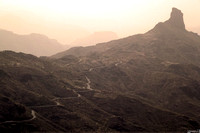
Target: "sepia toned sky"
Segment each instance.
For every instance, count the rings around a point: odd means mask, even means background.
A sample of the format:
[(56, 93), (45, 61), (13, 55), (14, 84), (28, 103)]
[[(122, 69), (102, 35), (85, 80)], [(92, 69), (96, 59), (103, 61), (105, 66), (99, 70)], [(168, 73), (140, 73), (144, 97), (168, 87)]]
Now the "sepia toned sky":
[(62, 43), (67, 44), (72, 42), (77, 39), (88, 35), (91, 33), (98, 31), (112, 31), (118, 34), (119, 37), (124, 37), (135, 34), (140, 33), (144, 33), (151, 29), (159, 22), (165, 21), (169, 18), (172, 7), (176, 7), (181, 10), (184, 14), (184, 18), (187, 29), (196, 32), (200, 33), (200, 0), (0, 0), (0, 29), (4, 29), (12, 31), (19, 34), (38, 33), (44, 34), (50, 37), (56, 39)]

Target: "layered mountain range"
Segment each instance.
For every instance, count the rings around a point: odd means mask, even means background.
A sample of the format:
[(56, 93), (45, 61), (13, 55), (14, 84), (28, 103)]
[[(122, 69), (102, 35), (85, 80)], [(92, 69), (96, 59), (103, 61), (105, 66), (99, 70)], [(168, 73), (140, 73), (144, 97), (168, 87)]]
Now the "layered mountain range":
[[(183, 13), (179, 10), (173, 7), (169, 20), (162, 23), (158, 23), (153, 29), (143, 34), (134, 35), (129, 37), (116, 40), (87, 47), (76, 47), (49, 57), (44, 57), (38, 58), (32, 55), (8, 51), (0, 52), (0, 104), (1, 102), (0, 125), (1, 131), (11, 131), (28, 132), (33, 131), (37, 132), (41, 131), (46, 132), (144, 132), (185, 132), (189, 130), (194, 130), (200, 127), (200, 58), (200, 37), (195, 33), (187, 31), (183, 20)], [(10, 112), (5, 110), (13, 110)]]
[(60, 52), (69, 48), (69, 46), (65, 45), (63, 45), (56, 40), (48, 38), (47, 36), (39, 34), (34, 33), (27, 35), (22, 35), (16, 34), (12, 32), (0, 29), (0, 50), (10, 50), (18, 52), (22, 52), (35, 55), (36, 56), (50, 56), (58, 52)]

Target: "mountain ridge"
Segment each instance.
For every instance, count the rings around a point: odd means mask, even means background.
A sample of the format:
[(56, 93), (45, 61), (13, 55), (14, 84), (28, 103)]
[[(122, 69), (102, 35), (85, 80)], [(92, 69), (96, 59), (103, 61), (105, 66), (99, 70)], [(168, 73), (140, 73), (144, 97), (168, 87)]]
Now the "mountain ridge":
[[(182, 26), (174, 27), (177, 23), (167, 21), (158, 24), (151, 30), (143, 34), (139, 34), (105, 43), (98, 44), (94, 46), (73, 48), (66, 51), (53, 57), (38, 58), (32, 55), (8, 51), (0, 52), (0, 89), (1, 95), (14, 101), (13, 105), (16, 101), (26, 107), (30, 117), (30, 110), (35, 110), (37, 118), (30, 122), (33, 128), (28, 128), (28, 123), (23, 123), (26, 131), (55, 131), (55, 127), (59, 127), (60, 132), (186, 132), (192, 129), (198, 129), (200, 126), (200, 97), (200, 37), (197, 35), (184, 29), (182, 18), (182, 13), (177, 9), (172, 8), (170, 20), (174, 13), (180, 15), (179, 22)], [(14, 128), (13, 125), (0, 125), (0, 128), (8, 131)], [(26, 114), (22, 114), (20, 118), (27, 118)], [(0, 102), (5, 103), (4, 99), (0, 98)], [(9, 118), (5, 116), (1, 119), (6, 120)], [(6, 104), (5, 109), (10, 107)], [(19, 107), (14, 106), (16, 111)]]
[(26, 35), (22, 35), (16, 34), (10, 31), (8, 31), (1, 29), (0, 32), (0, 44), (1, 42), (0, 50), (12, 50), (18, 52), (22, 52), (32, 54), (38, 56), (49, 56), (57, 52), (58, 52), (68, 48), (67, 47), (61, 44), (56, 40), (54, 39), (50, 39), (46, 36), (41, 34), (33, 33)]
[[(123, 49), (126, 51), (130, 51), (132, 50), (129, 49), (135, 48), (131, 51), (137, 53), (143, 53), (144, 55), (153, 56), (159, 56), (154, 54), (158, 54), (162, 55), (159, 57), (167, 58), (173, 55), (165, 53), (168, 55), (163, 55), (164, 54), (159, 51), (166, 50), (165, 46), (166, 47), (170, 47), (168, 48), (167, 48), (170, 53), (169, 49), (176, 49), (177, 56), (183, 56), (181, 60), (183, 60), (180, 62), (184, 62), (184, 53), (187, 52), (192, 55), (196, 59), (195, 63), (198, 61), (200, 48), (199, 44), (200, 42), (200, 37), (199, 35), (192, 32), (190, 32), (185, 29), (185, 25), (183, 19), (183, 13), (179, 10), (175, 8), (172, 8), (172, 11), (170, 17), (167, 21), (160, 23), (158, 23), (155, 27), (144, 34), (139, 34), (120, 39), (111, 41), (110, 42), (97, 44), (93, 46), (85, 47), (75, 47), (70, 49), (51, 56), (53, 58), (61, 58), (62, 56), (71, 55), (79, 57), (80, 56), (88, 56), (94, 53), (102, 54), (106, 54), (106, 51), (108, 51), (116, 49), (115, 47), (121, 47), (121, 49), (117, 49), (120, 51)], [(176, 62), (175, 57), (170, 57), (172, 58), (168, 61)], [(193, 50), (191, 49), (195, 50), (195, 54), (188, 50)], [(187, 60), (189, 62), (190, 62), (188, 58)], [(177, 15), (178, 19), (176, 17)]]

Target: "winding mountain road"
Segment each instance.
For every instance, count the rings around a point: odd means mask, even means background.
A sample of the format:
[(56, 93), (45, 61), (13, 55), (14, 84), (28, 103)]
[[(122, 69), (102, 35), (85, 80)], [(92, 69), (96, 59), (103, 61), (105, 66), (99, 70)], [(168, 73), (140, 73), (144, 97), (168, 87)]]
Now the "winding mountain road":
[(63, 106), (60, 102), (59, 102), (55, 100), (61, 99), (63, 98), (56, 98), (52, 100), (57, 104), (55, 105), (46, 105), (32, 106), (28, 106), (31, 108), (43, 108), (50, 107)]
[(55, 101), (55, 102), (57, 106), (63, 105), (59, 102), (57, 101)]
[(87, 89), (89, 90), (93, 90), (90, 85), (91, 83), (90, 79), (86, 76), (85, 76), (87, 81), (86, 86), (87, 84)]
[(31, 112), (32, 118), (25, 120), (13, 121), (9, 121), (1, 122), (0, 124), (9, 124), (12, 123), (10, 124), (15, 123), (22, 123), (29, 122), (37, 118), (36, 113), (34, 110), (31, 110)]

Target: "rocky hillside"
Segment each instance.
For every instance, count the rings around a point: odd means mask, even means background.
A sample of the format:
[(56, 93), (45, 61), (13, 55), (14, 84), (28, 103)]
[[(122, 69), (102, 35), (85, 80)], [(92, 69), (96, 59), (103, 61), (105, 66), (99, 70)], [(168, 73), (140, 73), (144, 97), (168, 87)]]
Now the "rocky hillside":
[[(13, 108), (15, 114), (8, 112), (0, 115), (0, 128), (4, 131), (12, 131), (18, 127), (18, 130), (27, 132), (34, 131), (46, 131), (53, 132), (57, 131), (66, 132), (185, 132), (188, 130), (194, 130), (200, 128), (200, 118), (199, 114), (200, 110), (200, 63), (199, 56), (200, 38), (196, 33), (188, 32), (185, 28), (182, 12), (173, 7), (170, 19), (162, 23), (157, 24), (153, 29), (144, 34), (140, 34), (117, 40), (88, 47), (73, 48), (48, 58), (38, 58), (31, 55), (6, 51), (0, 53), (0, 93), (0, 102), (5, 109)], [(5, 113), (5, 111), (0, 112)]]
[(63, 52), (52, 56), (52, 58), (60, 58), (66, 55), (73, 55), (78, 57), (81, 56), (90, 56), (97, 53), (100, 57), (106, 57), (111, 59), (109, 60), (127, 60), (130, 58), (144, 57), (145, 58), (157, 58), (168, 61), (173, 62), (186, 63), (199, 64), (199, 51), (200, 37), (197, 33), (189, 32), (185, 29), (185, 25), (183, 19), (183, 15), (179, 9), (173, 8), (170, 19), (163, 23), (159, 23), (151, 30), (144, 34), (140, 34), (131, 36), (126, 38), (123, 38), (119, 40), (115, 40), (110, 42), (88, 47), (75, 47)]

